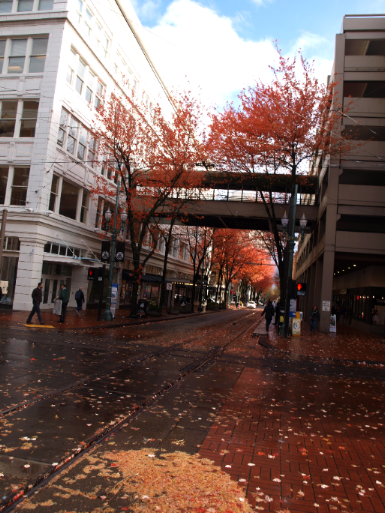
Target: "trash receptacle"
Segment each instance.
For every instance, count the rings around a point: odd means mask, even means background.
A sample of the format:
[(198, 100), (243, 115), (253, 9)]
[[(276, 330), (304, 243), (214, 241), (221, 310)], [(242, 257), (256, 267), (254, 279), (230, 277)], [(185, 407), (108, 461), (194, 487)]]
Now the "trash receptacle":
[(142, 299), (138, 301), (138, 309), (137, 314), (140, 316), (146, 316), (148, 315), (149, 307), (149, 301), (147, 300)]

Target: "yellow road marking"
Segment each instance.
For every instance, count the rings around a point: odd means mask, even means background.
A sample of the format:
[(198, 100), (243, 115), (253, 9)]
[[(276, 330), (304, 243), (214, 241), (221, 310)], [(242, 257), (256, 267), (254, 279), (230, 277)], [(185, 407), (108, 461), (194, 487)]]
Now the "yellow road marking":
[(28, 324), (24, 324), (24, 326), (31, 328), (52, 328), (53, 330), (54, 326), (50, 325), (40, 325)]

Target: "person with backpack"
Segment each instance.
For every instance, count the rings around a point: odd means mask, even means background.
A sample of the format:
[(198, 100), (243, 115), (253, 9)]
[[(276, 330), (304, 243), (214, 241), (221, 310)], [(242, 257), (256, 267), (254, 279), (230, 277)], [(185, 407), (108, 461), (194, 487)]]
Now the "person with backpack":
[(75, 297), (75, 298), (77, 305), (76, 311), (79, 316), (79, 311), (82, 310), (82, 306), (85, 300), (84, 294), (81, 287), (78, 288), (80, 289), (76, 292)]
[(320, 320), (320, 315), (317, 306), (314, 306), (311, 312), (310, 313), (310, 328), (312, 332), (315, 332), (317, 322)]
[(266, 332), (270, 331), (269, 330), (270, 325), (275, 312), (274, 307), (271, 302), (271, 300), (269, 300), (264, 309), (261, 315), (261, 318), (264, 314), (265, 315), (266, 323)]
[(63, 323), (65, 322), (66, 310), (68, 305), (69, 299), (69, 292), (65, 284), (62, 284), (60, 293), (58, 299), (62, 301), (62, 309), (60, 318), (59, 322)]
[(35, 313), (37, 314), (40, 324), (44, 324), (40, 311), (40, 304), (42, 301), (42, 295), (43, 283), (39, 282), (38, 286), (33, 291), (31, 297), (32, 297), (33, 307), (30, 313), (26, 322), (26, 324), (33, 324), (31, 321)]

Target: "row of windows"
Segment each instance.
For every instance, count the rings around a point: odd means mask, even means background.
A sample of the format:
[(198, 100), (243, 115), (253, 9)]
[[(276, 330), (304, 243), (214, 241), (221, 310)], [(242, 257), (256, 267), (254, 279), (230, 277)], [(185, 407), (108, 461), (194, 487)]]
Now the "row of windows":
[[(60, 245), (55, 243), (47, 242), (44, 247), (44, 252), (47, 253), (63, 256), (73, 257), (77, 257), (86, 256), (87, 251), (83, 249)], [(53, 271), (48, 272), (49, 263), (45, 263), (47, 268), (43, 269), (42, 274), (51, 274)]]
[(36, 73), (42, 73), (44, 69), (47, 51), (48, 37), (25, 37), (14, 39), (0, 39), (0, 73), (9, 74)]
[(70, 57), (70, 61), (67, 70), (66, 80), (78, 93), (83, 99), (96, 108), (98, 108), (104, 93), (105, 88), (82, 58), (71, 48)]
[(39, 102), (35, 101), (9, 100), (2, 100), (0, 103), (0, 137), (34, 137), (36, 126)]
[(14, 12), (26, 12), (35, 11), (52, 10), (54, 2), (53, 0), (0, 0), (0, 14), (4, 14)]
[[(91, 45), (96, 50), (98, 55), (106, 59), (108, 56), (110, 45), (110, 39), (104, 32), (93, 13), (89, 5), (86, 5), (83, 0), (77, 0), (76, 7), (76, 18), (79, 25)], [(124, 59), (119, 51), (117, 51), (114, 58), (114, 66), (115, 78), (123, 85), (135, 91), (137, 87), (137, 81)]]
[(22, 206), (26, 205), (26, 200), (29, 178), (29, 167), (14, 167), (0, 167), (0, 204), (5, 205), (15, 205)]
[(90, 199), (89, 194), (86, 190), (71, 183), (56, 175), (53, 175), (50, 194), (49, 210), (74, 220), (87, 224), (89, 204)]
[(76, 18), (78, 23), (86, 35), (88, 40), (101, 56), (107, 58), (110, 45), (110, 39), (105, 33), (88, 6), (86, 6), (83, 0), (77, 0), (76, 5)]
[(88, 163), (92, 168), (94, 165), (96, 146), (95, 139), (83, 125), (73, 116), (69, 113), (66, 109), (62, 108), (57, 144), (79, 159)]

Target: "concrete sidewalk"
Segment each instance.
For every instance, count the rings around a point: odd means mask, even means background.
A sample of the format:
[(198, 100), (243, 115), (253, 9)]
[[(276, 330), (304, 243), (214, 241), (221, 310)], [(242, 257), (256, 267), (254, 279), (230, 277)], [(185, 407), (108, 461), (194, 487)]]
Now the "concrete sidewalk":
[[(168, 320), (188, 318), (195, 315), (201, 315), (215, 313), (211, 311), (207, 312), (197, 312), (197, 307), (195, 313), (167, 314), (166, 308), (164, 308), (161, 317), (156, 317), (148, 316), (139, 320), (129, 318), (130, 310), (118, 310), (113, 321), (109, 322), (103, 320), (97, 321), (97, 310), (91, 310), (81, 311), (78, 315), (75, 308), (68, 308), (66, 316), (65, 323), (59, 323), (59, 316), (53, 314), (51, 310), (42, 311), (42, 316), (45, 327), (52, 326), (59, 330), (79, 330), (101, 328), (109, 328), (120, 327), (128, 325), (135, 325), (152, 322), (158, 322)], [(6, 310), (0, 310), (0, 327), (20, 327), (25, 325), (29, 312)], [(43, 329), (38, 320), (36, 314), (27, 329)]]

